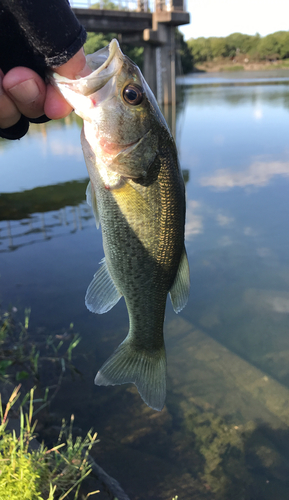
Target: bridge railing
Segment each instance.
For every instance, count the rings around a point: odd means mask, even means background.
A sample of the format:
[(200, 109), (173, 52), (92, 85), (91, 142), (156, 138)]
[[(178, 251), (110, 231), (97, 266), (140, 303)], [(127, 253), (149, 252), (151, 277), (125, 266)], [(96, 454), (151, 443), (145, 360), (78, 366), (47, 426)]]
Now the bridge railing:
[(143, 12), (166, 11), (186, 11), (185, 4), (186, 0), (100, 0), (96, 2), (95, 0), (70, 0), (70, 4), (72, 8), (95, 8), (109, 10), (113, 9), (120, 10), (134, 11)]
[(71, 0), (70, 4), (72, 8), (94, 8), (108, 10), (118, 10), (135, 11), (152, 12), (154, 9), (154, 0), (112, 0), (114, 1), (104, 0), (95, 1), (93, 0)]

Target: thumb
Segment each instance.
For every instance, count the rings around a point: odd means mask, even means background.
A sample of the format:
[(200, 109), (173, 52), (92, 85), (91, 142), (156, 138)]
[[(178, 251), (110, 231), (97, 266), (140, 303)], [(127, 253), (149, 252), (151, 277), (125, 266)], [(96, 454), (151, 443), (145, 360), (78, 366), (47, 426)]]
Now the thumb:
[(91, 73), (91, 69), (89, 67), (86, 63), (86, 61), (83, 48), (81, 48), (68, 62), (60, 66), (53, 68), (58, 74), (65, 77), (70, 79), (74, 79), (78, 77), (82, 77), (86, 76)]

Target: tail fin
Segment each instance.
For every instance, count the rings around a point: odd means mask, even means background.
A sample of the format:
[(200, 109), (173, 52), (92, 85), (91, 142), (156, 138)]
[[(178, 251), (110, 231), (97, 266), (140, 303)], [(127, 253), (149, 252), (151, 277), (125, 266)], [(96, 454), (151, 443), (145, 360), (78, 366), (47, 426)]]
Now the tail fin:
[(129, 337), (127, 337), (104, 364), (95, 377), (95, 384), (100, 386), (117, 385), (127, 383), (135, 383), (140, 395), (145, 403), (152, 408), (161, 412), (165, 402), (166, 392), (166, 358), (164, 346), (151, 354), (146, 351), (141, 351), (133, 346)]

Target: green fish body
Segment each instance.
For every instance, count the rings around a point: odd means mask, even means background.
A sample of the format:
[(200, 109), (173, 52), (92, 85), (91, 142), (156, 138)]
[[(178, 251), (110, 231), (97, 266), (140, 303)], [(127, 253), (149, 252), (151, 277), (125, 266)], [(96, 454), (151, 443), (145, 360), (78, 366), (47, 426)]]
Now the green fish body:
[(100, 369), (95, 378), (96, 385), (112, 385), (133, 382), (144, 401), (154, 409), (161, 410), (164, 406), (166, 391), (166, 359), (163, 335), (163, 326), (167, 295), (169, 292), (175, 312), (179, 312), (187, 303), (189, 291), (189, 269), (184, 243), (185, 207), (185, 190), (174, 141), (154, 98), (139, 69), (130, 59), (123, 55), (115, 39), (108, 47), (88, 57), (88, 63), (94, 71), (90, 76), (74, 81), (64, 79), (54, 74), (52, 80), (84, 120), (81, 140), (90, 181), (87, 191), (87, 201), (92, 206), (97, 226), (101, 224), (105, 257), (88, 288), (85, 301), (89, 310), (100, 314), (109, 311), (123, 295), (128, 310), (130, 327), (127, 337)]

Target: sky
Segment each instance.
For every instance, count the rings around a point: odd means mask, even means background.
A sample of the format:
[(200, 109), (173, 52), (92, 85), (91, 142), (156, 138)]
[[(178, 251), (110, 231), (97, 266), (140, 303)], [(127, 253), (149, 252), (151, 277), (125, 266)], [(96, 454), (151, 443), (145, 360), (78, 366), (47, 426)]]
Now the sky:
[(232, 33), (237, 32), (253, 35), (257, 32), (262, 36), (281, 30), (289, 31), (289, 0), (185, 0), (187, 4), (186, 10), (190, 12), (191, 17), (191, 21), (190, 25), (180, 26), (179, 29), (184, 35), (186, 41), (190, 38), (207, 37), (213, 36), (224, 37)]

